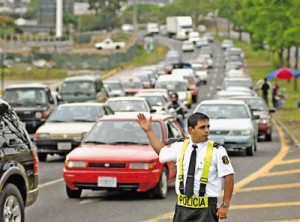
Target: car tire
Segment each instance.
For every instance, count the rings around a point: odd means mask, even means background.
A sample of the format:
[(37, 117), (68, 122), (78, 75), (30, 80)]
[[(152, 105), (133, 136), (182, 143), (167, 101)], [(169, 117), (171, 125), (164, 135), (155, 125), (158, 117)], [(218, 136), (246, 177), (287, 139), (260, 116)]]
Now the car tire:
[(13, 184), (7, 184), (2, 191), (0, 197), (0, 205), (1, 209), (0, 214), (0, 221), (14, 221), (23, 222), (25, 221), (24, 214), (24, 203), (20, 192), (17, 187)]
[(266, 134), (265, 137), (265, 141), (272, 141), (272, 134)]
[(192, 101), (193, 103), (197, 103), (197, 96), (195, 95), (196, 96), (192, 96)]
[(76, 199), (80, 198), (82, 191), (81, 189), (73, 190), (71, 190), (67, 185), (66, 187), (66, 192), (68, 197), (72, 199), (75, 198), (73, 199), (77, 198)]
[(246, 148), (245, 152), (246, 154), (246, 156), (253, 156), (253, 149), (254, 145), (251, 146)]
[(44, 162), (46, 161), (47, 157), (47, 153), (38, 153), (38, 157), (39, 161)]
[(168, 171), (166, 167), (164, 167), (161, 174), (159, 182), (155, 188), (154, 188), (153, 192), (153, 196), (154, 198), (163, 199), (167, 197), (168, 191)]

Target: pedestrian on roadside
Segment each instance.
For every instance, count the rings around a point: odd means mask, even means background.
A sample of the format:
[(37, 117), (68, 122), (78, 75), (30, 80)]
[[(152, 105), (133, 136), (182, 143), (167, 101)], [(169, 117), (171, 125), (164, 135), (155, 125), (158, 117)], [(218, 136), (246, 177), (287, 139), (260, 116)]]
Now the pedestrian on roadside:
[[(208, 139), (209, 133), (209, 117), (202, 113), (196, 112), (189, 117), (187, 123), (188, 130), (191, 139), (181, 140), (166, 146), (157, 138), (151, 127), (152, 117), (146, 118), (144, 114), (139, 113), (137, 121), (146, 134), (151, 145), (154, 150), (159, 156), (160, 162), (176, 161), (177, 168), (176, 183), (177, 202), (173, 222), (195, 221), (202, 222), (216, 222), (220, 219), (226, 219), (228, 216), (229, 205), (231, 200), (234, 184), (234, 171), (227, 153), (224, 147)], [(217, 208), (218, 198), (222, 192), (222, 187), (224, 187), (223, 203)]]
[(262, 92), (262, 96), (265, 101), (267, 105), (269, 105), (268, 100), (268, 95), (270, 87), (269, 83), (268, 83), (266, 78), (265, 78), (263, 83), (261, 87)]

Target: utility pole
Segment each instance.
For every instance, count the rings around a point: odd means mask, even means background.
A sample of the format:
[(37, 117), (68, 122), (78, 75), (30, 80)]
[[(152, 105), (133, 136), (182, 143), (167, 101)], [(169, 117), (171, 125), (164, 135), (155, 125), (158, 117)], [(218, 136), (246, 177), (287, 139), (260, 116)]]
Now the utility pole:
[(63, 24), (63, 0), (56, 0), (56, 39), (60, 39), (62, 38)]

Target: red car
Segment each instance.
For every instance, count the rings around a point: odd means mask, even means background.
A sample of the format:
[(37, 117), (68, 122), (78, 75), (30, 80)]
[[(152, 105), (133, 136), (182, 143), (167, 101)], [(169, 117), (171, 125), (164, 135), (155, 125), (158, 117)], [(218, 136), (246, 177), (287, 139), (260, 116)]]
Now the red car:
[[(167, 197), (168, 183), (175, 181), (176, 171), (175, 162), (161, 163), (159, 161), (158, 156), (149, 144), (147, 137), (137, 122), (137, 114), (131, 114), (127, 113), (108, 116), (99, 119), (91, 130), (83, 140), (80, 146), (69, 153), (66, 158), (63, 175), (66, 185), (66, 191), (69, 198), (80, 198), (83, 189), (96, 190), (131, 190), (141, 192), (151, 191), (154, 197), (163, 198)], [(183, 131), (172, 115), (158, 115), (154, 114), (152, 120), (152, 127), (157, 136), (166, 144), (173, 142), (184, 137)]]
[(262, 97), (256, 96), (236, 96), (229, 99), (241, 100), (245, 102), (245, 103), (249, 105), (253, 113), (253, 115), (259, 115), (258, 124), (258, 135), (260, 136), (264, 136), (265, 141), (272, 141), (272, 130), (273, 132), (272, 116), (271, 114), (275, 112), (275, 109), (269, 108)]

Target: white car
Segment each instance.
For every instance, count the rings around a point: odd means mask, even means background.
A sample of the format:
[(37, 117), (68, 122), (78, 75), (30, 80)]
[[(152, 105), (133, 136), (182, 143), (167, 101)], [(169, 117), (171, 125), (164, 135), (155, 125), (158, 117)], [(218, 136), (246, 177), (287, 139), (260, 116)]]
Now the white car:
[(104, 41), (96, 43), (95, 46), (98, 50), (107, 49), (120, 49), (125, 47), (125, 42), (115, 42), (111, 39), (105, 39)]
[(134, 96), (124, 96), (126, 97), (121, 97), (109, 98), (106, 102), (106, 104), (115, 112), (113, 113), (126, 112), (135, 112), (140, 113), (138, 112), (148, 113), (152, 113), (156, 111), (156, 110), (152, 108), (149, 102), (146, 98)]
[(208, 78), (208, 72), (206, 68), (205, 68), (203, 64), (197, 63), (193, 63), (191, 64), (193, 71), (194, 69), (194, 72), (196, 76), (201, 83), (207, 84)]
[(220, 90), (222, 91), (217, 91), (213, 99), (215, 100), (219, 100), (228, 99), (231, 97), (238, 96), (251, 96), (252, 94), (251, 92), (239, 91), (234, 91)]
[(134, 31), (134, 29), (133, 25), (129, 24), (123, 24), (121, 27), (122, 31), (126, 32), (130, 32)]
[(226, 91), (239, 92), (244, 92), (249, 93), (253, 96), (257, 96), (257, 93), (253, 90), (247, 87), (239, 86), (230, 86), (232, 87), (228, 87), (227, 86)]
[(194, 51), (195, 48), (193, 42), (192, 42), (188, 40), (187, 41), (183, 41), (182, 46), (182, 50), (183, 52), (190, 51)]
[(110, 107), (105, 104), (101, 103), (91, 102), (85, 102), (83, 103), (74, 103), (60, 104), (50, 116), (44, 124), (38, 128), (34, 136), (34, 140), (37, 147), (38, 157), (40, 161), (46, 161), (48, 153), (50, 155), (58, 154), (61, 155), (66, 155), (73, 149), (79, 145), (81, 140), (89, 131), (93, 126), (97, 120), (101, 117), (105, 115), (113, 115), (114, 113)]
[(228, 48), (234, 47), (233, 41), (232, 40), (228, 40), (226, 39), (222, 41), (221, 46), (223, 50), (230, 49)]
[(258, 129), (256, 120), (260, 117), (257, 115), (253, 116), (249, 106), (243, 101), (233, 100), (204, 100), (195, 108), (194, 112), (199, 112), (204, 113), (208, 115), (210, 119), (210, 133), (209, 138), (218, 143), (220, 143), (224, 146), (226, 150), (232, 151), (245, 150), (246, 156), (252, 156), (257, 148)]
[(190, 32), (188, 35), (188, 40), (194, 43), (195, 45), (197, 41), (200, 40), (200, 36), (198, 32), (192, 31), (194, 32)]

